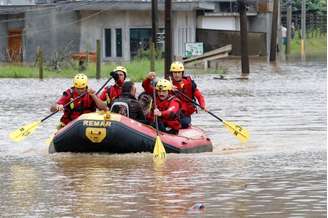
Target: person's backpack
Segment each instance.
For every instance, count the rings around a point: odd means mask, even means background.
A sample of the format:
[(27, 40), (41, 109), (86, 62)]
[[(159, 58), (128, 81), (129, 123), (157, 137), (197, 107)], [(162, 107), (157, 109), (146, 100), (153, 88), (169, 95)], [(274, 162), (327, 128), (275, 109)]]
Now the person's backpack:
[(125, 102), (113, 102), (112, 106), (111, 107), (110, 111), (116, 113), (123, 115), (127, 117), (129, 117), (129, 107), (127, 103)]
[(139, 102), (144, 114), (145, 114), (145, 115), (149, 113), (152, 107), (153, 100), (152, 96), (147, 94), (144, 92), (142, 92), (138, 97), (138, 102)]

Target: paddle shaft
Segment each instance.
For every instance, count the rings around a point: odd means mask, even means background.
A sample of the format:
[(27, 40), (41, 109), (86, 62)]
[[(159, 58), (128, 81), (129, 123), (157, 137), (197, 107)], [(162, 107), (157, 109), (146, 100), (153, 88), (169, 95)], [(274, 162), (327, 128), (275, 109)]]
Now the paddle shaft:
[[(73, 99), (69, 102), (62, 106), (65, 108), (66, 107), (75, 101), (81, 98), (87, 94), (87, 91), (83, 93), (77, 97)], [(99, 93), (107, 84), (112, 78), (111, 76), (102, 86), (96, 93), (97, 96)], [(45, 121), (46, 120), (55, 114), (59, 112), (58, 110), (48, 115), (41, 120), (41, 122)]]
[[(177, 93), (182, 95), (183, 96), (192, 103), (197, 106), (201, 108), (201, 109), (205, 109), (203, 108), (202, 108), (200, 104), (199, 104), (193, 100), (188, 96), (179, 90), (176, 90)], [(209, 111), (206, 112), (208, 113), (214, 117), (222, 122), (224, 122), (221, 118)]]
[[(153, 160), (155, 160), (157, 161), (165, 158), (166, 156), (166, 151), (164, 146), (161, 140), (159, 133), (158, 117), (155, 115), (154, 114), (155, 118), (156, 134), (157, 135), (156, 138), (153, 153)], [(153, 83), (153, 98), (154, 106), (155, 110), (157, 108), (156, 93), (155, 83)]]
[[(233, 135), (237, 137), (240, 141), (245, 142), (248, 140), (249, 136), (248, 131), (244, 129), (240, 126), (233, 124), (233, 123), (222, 120), (222, 119), (211, 112), (209, 111), (205, 111), (223, 123), (226, 128), (232, 133), (233, 133)], [(180, 94), (195, 105), (198, 106), (203, 109), (200, 105), (189, 97), (187, 96), (182, 92), (178, 90), (177, 89), (178, 94)]]
[[(153, 98), (154, 106), (155, 110), (157, 108), (156, 97), (156, 91), (154, 83), (153, 85)], [(156, 115), (154, 115), (155, 117), (156, 134), (159, 135), (159, 132), (158, 119)]]

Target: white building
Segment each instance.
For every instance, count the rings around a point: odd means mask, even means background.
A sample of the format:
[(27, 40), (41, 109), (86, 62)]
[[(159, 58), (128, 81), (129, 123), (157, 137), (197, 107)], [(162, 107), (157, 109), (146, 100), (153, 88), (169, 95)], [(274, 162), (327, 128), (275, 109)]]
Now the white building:
[[(96, 40), (100, 39), (102, 43), (102, 59), (113, 61), (128, 61), (136, 55), (139, 49), (148, 47), (148, 43), (151, 36), (151, 0), (120, 0), (56, 2), (33, 0), (26, 0), (25, 4), (20, 0), (0, 0), (0, 5), (6, 5), (6, 10), (0, 10), (0, 32), (4, 33), (0, 39), (0, 60), (8, 60), (8, 52), (20, 48), (22, 61), (34, 61), (36, 48), (41, 46), (47, 58), (51, 58), (55, 52), (59, 53), (62, 50), (73, 52), (96, 51)], [(185, 43), (194, 42), (201, 40), (204, 44), (205, 51), (229, 44), (233, 44), (233, 51), (238, 55), (239, 44), (238, 40), (239, 32), (239, 17), (236, 6), (237, 1), (199, 0), (177, 0), (172, 2), (172, 18), (171, 16), (173, 56), (185, 56)], [(268, 36), (271, 14), (270, 10), (258, 12), (255, 4), (250, 6), (248, 13), (249, 42), (254, 45), (250, 47), (250, 53), (265, 55), (268, 47)], [(159, 0), (159, 28), (162, 32), (164, 28), (164, 0)], [(14, 36), (18, 39), (11, 40)]]

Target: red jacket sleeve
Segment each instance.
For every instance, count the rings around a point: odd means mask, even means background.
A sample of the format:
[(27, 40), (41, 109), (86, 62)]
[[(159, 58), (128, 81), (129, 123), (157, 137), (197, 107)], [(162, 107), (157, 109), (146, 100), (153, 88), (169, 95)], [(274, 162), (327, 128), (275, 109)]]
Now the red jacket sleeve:
[(172, 100), (170, 103), (170, 104), (167, 110), (163, 111), (161, 111), (162, 115), (163, 118), (165, 119), (169, 119), (179, 112), (180, 106), (180, 104), (178, 100)]
[(107, 86), (101, 93), (99, 97), (102, 101), (108, 100), (107, 99), (107, 95), (106, 97), (107, 91)]
[(153, 123), (154, 121), (154, 115), (153, 111), (150, 111), (149, 113), (145, 115), (145, 117), (148, 122), (149, 123)]
[(204, 97), (198, 88), (196, 88), (194, 92), (194, 96), (195, 96), (198, 102), (202, 108), (205, 108), (205, 101)]
[(147, 94), (148, 94), (152, 96), (153, 94), (154, 89), (152, 85), (152, 80), (151, 80), (147, 78), (143, 81), (142, 86)]
[(67, 91), (63, 92), (62, 96), (55, 102), (58, 104), (63, 105), (67, 104), (70, 100), (70, 95), (69, 90), (65, 90)]

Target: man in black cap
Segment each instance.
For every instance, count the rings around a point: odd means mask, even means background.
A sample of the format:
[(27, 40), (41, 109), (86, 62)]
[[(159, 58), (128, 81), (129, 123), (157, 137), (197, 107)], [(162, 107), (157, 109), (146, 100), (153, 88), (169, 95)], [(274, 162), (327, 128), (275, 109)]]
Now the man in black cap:
[(131, 81), (125, 81), (122, 87), (122, 92), (119, 98), (115, 99), (112, 104), (111, 111), (117, 113), (119, 113), (137, 121), (144, 123), (146, 123), (146, 121), (142, 108), (140, 104), (137, 100), (135, 96), (136, 94), (136, 88), (133, 82)]

